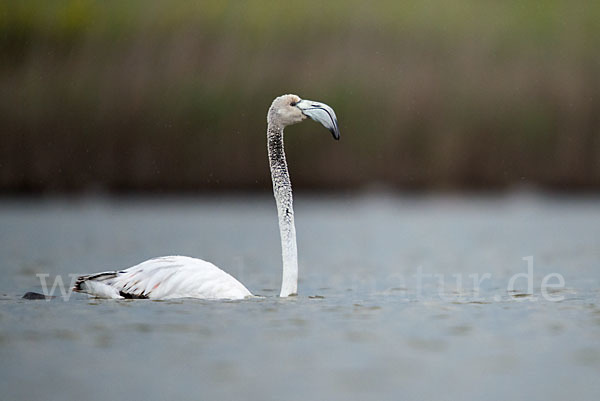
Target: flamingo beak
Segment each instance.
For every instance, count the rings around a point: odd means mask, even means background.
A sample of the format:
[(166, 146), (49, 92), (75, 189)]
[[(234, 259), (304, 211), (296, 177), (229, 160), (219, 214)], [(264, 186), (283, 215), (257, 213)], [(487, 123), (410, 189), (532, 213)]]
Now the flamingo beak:
[(326, 104), (319, 102), (308, 100), (302, 100), (295, 104), (301, 110), (303, 114), (315, 121), (320, 123), (331, 132), (332, 135), (335, 140), (340, 140), (340, 133), (336, 116), (334, 110)]

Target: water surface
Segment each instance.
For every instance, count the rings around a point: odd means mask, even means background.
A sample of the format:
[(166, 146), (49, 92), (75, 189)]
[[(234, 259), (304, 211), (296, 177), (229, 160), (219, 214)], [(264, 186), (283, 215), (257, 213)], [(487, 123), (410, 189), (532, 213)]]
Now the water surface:
[[(596, 400), (600, 387), (600, 198), (568, 198), (521, 195), (496, 197), (297, 197), (296, 213), (300, 258), (299, 297), (277, 299), (280, 280), (280, 251), (274, 203), (270, 196), (168, 199), (3, 200), (0, 205), (0, 386), (3, 400), (22, 399), (64, 400), (159, 399), (363, 400), (431, 399)], [(27, 291), (43, 291), (37, 273), (47, 274), (50, 287), (58, 274), (68, 284), (70, 274), (126, 267), (152, 257), (171, 254), (197, 256), (211, 261), (234, 275), (261, 298), (242, 301), (176, 301), (98, 300), (76, 293), (65, 302), (60, 296), (50, 301), (26, 301), (19, 298)], [(528, 272), (525, 257), (533, 257), (533, 294), (528, 293), (526, 277), (517, 278), (512, 293), (506, 289), (512, 275)], [(548, 289), (549, 300), (541, 292), (542, 279), (553, 272), (564, 277), (564, 287)], [(490, 274), (476, 291), (472, 276)]]

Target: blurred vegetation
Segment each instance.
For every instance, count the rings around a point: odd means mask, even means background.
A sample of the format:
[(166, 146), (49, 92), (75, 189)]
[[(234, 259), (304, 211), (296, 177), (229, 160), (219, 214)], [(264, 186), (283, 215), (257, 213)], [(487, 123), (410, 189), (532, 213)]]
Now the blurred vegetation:
[(426, 189), (502, 188), (525, 184), (556, 188), (600, 188), (600, 1), (517, 0), (389, 1), (336, 1), (268, 2), (109, 0), (10, 0), (0, 2), (0, 188), (4, 192), (107, 190), (161, 190), (262, 189), (270, 187), (265, 140), (265, 113), (273, 98), (287, 92), (333, 105), (340, 120), (342, 140), (335, 144), (327, 131), (309, 122), (286, 130), (286, 145), (294, 185), (324, 189), (357, 188), (374, 185)]

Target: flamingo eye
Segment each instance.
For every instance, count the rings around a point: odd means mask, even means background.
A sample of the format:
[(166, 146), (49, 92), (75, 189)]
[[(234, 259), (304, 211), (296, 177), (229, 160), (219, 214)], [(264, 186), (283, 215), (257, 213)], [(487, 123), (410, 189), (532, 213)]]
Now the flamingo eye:
[(290, 106), (292, 106), (292, 107), (297, 105), (297, 102), (292, 102), (291, 101)]

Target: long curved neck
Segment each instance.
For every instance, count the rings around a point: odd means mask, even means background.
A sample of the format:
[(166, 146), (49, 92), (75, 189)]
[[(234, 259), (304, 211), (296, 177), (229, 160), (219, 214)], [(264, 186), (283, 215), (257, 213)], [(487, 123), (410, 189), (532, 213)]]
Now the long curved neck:
[(276, 202), (279, 220), (279, 225), (282, 249), (283, 269), (282, 283), (280, 297), (286, 297), (297, 293), (298, 270), (296, 237), (293, 208), (292, 189), (284, 151), (283, 136), (283, 128), (273, 125), (269, 121), (267, 131), (267, 141), (270, 166), (274, 195)]

